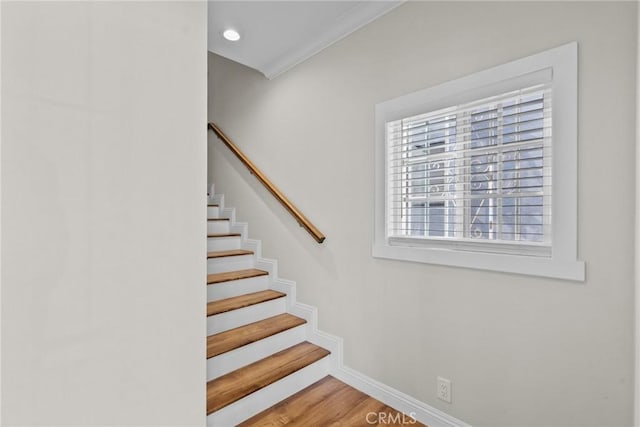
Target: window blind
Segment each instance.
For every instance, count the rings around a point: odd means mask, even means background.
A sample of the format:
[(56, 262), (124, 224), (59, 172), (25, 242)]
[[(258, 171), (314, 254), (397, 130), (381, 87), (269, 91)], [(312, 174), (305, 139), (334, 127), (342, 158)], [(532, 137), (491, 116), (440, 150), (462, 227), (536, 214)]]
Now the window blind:
[(386, 123), (387, 205), (386, 227), (388, 239), (444, 241), (499, 243), (523, 246), (551, 246), (552, 157), (552, 96), (550, 84), (542, 84)]

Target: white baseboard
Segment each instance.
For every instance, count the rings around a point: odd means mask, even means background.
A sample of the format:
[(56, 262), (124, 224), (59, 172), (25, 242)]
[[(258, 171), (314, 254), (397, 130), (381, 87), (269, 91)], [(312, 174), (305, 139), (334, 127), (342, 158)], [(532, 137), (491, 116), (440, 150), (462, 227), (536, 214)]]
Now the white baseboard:
[(332, 373), (336, 378), (363, 392), (393, 408), (431, 427), (470, 427), (470, 425), (416, 399), (350, 368), (343, 365), (339, 368), (337, 372)]

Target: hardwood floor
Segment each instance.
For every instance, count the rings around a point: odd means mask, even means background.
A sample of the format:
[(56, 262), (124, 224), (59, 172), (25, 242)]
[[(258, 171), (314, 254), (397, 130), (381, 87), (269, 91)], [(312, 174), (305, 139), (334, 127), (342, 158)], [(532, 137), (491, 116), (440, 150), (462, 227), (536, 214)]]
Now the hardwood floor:
[(321, 380), (240, 424), (241, 427), (311, 426), (315, 427), (334, 426), (424, 426), (424, 425), (373, 398), (328, 375)]

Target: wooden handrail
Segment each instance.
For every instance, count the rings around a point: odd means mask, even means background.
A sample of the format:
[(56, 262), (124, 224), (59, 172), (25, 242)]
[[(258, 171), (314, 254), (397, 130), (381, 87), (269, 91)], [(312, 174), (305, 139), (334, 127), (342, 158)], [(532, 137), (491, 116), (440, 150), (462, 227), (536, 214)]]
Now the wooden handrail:
[(208, 126), (219, 138), (238, 158), (249, 170), (266, 188), (285, 208), (297, 221), (299, 225), (307, 230), (318, 243), (323, 243), (325, 237), (300, 211), (264, 174), (261, 170), (257, 168), (239, 148), (214, 124), (209, 122)]

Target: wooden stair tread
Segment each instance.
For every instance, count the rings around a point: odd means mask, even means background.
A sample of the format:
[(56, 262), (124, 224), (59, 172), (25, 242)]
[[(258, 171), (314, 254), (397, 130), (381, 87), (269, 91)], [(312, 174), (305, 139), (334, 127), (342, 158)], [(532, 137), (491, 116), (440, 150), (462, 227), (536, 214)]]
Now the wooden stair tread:
[(238, 237), (242, 235), (239, 233), (213, 233), (206, 236), (209, 238), (213, 238), (232, 237)]
[(207, 337), (207, 359), (274, 335), (301, 325), (305, 324), (307, 320), (285, 313), (246, 325), (216, 334)]
[[(337, 425), (350, 426), (371, 425), (398, 426), (402, 425), (423, 426), (425, 425), (416, 421), (379, 401), (331, 376), (327, 376), (319, 381), (243, 422), (237, 427), (278, 426), (292, 425), (309, 426), (322, 426)], [(377, 414), (386, 413), (384, 420)], [(371, 413), (375, 413), (375, 417), (371, 416), (367, 417)]]
[(215, 251), (211, 251), (207, 253), (207, 258), (217, 258), (234, 256), (249, 255), (253, 254), (254, 252), (250, 250), (238, 249), (232, 249), (234, 250)]
[(207, 415), (212, 413), (234, 402), (295, 372), (300, 370), (330, 354), (328, 350), (305, 341), (256, 362), (212, 380), (207, 383)]
[[(351, 408), (363, 401), (367, 396), (359, 392), (349, 393), (350, 389), (345, 383), (328, 376), (247, 420), (239, 426), (261, 426), (268, 425), (273, 426), (290, 424), (297, 425), (329, 425), (333, 422), (339, 420)], [(333, 397), (337, 397), (334, 402)]]
[(281, 292), (270, 290), (260, 291), (210, 302), (207, 303), (207, 316), (210, 316), (246, 307), (264, 302), (283, 297), (287, 295)]
[(207, 284), (213, 284), (244, 279), (262, 276), (270, 274), (266, 271), (257, 269), (246, 269), (242, 270), (239, 270), (227, 272), (208, 274), (207, 279)]

